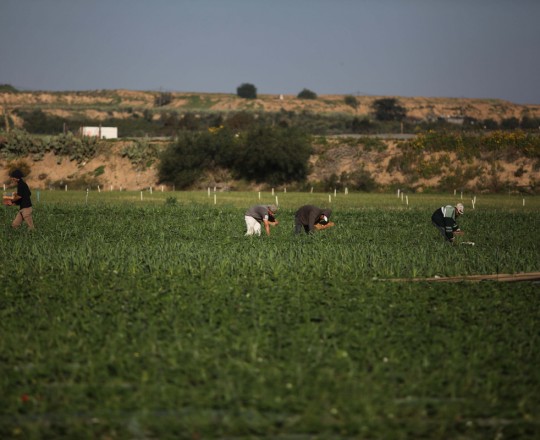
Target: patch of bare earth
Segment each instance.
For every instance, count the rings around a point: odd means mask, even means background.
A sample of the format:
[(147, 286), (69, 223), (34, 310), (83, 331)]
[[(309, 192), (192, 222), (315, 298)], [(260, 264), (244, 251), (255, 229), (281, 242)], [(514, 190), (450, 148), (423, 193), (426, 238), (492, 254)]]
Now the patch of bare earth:
[[(121, 156), (117, 150), (106, 153), (100, 154), (90, 160), (80, 163), (72, 161), (65, 157), (60, 157), (50, 153), (46, 154), (42, 160), (34, 162), (29, 157), (25, 160), (31, 167), (31, 173), (27, 176), (26, 180), (31, 188), (38, 188), (45, 189), (54, 184), (55, 186), (68, 185), (68, 189), (71, 182), (85, 178), (90, 179), (95, 178), (102, 188), (108, 189), (112, 186), (115, 190), (121, 189), (126, 190), (139, 190), (158, 186), (157, 167), (151, 167), (139, 170), (126, 158)], [(10, 181), (6, 165), (2, 166), (1, 178), (3, 182)], [(101, 167), (104, 173), (98, 173)]]

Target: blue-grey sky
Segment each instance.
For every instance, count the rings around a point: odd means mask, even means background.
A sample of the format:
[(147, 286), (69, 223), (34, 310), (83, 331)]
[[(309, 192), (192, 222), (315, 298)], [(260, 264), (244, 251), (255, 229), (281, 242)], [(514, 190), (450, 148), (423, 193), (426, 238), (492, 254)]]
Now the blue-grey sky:
[(241, 83), (254, 84), (259, 94), (298, 94), (304, 87), (319, 94), (492, 98), (498, 98), (524, 104), (540, 104), (540, 0), (0, 0), (0, 84), (10, 84), (20, 89), (57, 91), (115, 89), (234, 93)]

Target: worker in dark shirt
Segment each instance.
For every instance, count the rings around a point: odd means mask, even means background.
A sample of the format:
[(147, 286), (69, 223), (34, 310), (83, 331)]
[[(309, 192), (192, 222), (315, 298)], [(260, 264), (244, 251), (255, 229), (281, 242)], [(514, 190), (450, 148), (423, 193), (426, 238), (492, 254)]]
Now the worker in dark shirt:
[(335, 225), (334, 223), (329, 221), (332, 211), (331, 209), (322, 209), (312, 205), (304, 205), (297, 210), (295, 214), (295, 233), (297, 234), (301, 233), (303, 228), (306, 233), (310, 233), (316, 230), (326, 229)]
[(27, 225), (29, 230), (33, 230), (34, 228), (32, 213), (31, 192), (27, 184), (23, 179), (23, 173), (17, 169), (10, 173), (10, 177), (13, 182), (17, 184), (17, 190), (13, 195), (11, 204), (19, 206), (19, 210), (15, 218), (12, 223), (12, 228), (18, 228), (24, 221)]
[(439, 208), (433, 213), (431, 218), (433, 224), (440, 232), (443, 237), (452, 244), (456, 235), (462, 235), (463, 233), (456, 222), (456, 218), (464, 214), (464, 207), (462, 203), (459, 203), (454, 206), (449, 205)]

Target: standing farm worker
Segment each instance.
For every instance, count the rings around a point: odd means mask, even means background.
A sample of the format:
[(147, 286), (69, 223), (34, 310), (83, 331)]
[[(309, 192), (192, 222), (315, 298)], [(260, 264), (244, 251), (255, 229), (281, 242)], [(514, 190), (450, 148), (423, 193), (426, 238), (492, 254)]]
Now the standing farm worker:
[(444, 206), (436, 210), (431, 217), (433, 225), (437, 228), (446, 240), (453, 243), (456, 235), (461, 235), (463, 234), (456, 222), (456, 218), (464, 214), (464, 207), (462, 203), (459, 203), (454, 206), (450, 205)]
[(30, 230), (34, 229), (32, 214), (31, 192), (27, 184), (23, 179), (23, 173), (17, 169), (10, 173), (10, 177), (13, 182), (17, 184), (17, 190), (13, 195), (9, 205), (19, 205), (19, 210), (15, 218), (12, 223), (12, 228), (18, 228), (24, 221)]
[(245, 212), (245, 220), (247, 229), (246, 236), (256, 235), (261, 236), (261, 223), (263, 224), (267, 235), (270, 236), (270, 226), (278, 225), (279, 222), (275, 219), (275, 214), (278, 209), (276, 205), (254, 205)]
[(316, 230), (320, 230), (329, 228), (335, 225), (334, 223), (329, 221), (332, 211), (331, 209), (322, 209), (312, 205), (304, 205), (297, 210), (295, 214), (295, 233), (298, 234), (302, 232), (302, 227), (306, 233), (310, 233)]

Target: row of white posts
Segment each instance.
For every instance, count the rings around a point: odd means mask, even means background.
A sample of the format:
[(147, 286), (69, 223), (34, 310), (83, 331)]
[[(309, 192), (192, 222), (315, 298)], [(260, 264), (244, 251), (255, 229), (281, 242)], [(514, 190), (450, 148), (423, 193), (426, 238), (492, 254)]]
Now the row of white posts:
[[(405, 201), (404, 200), (404, 192), (399, 189), (397, 191), (397, 197), (400, 198), (401, 196), (401, 202)], [(474, 196), (471, 200), (472, 208), (475, 209), (477, 198), (475, 194)], [(405, 200), (407, 207), (409, 204), (408, 197), (409, 196), (405, 195)], [(523, 196), (522, 201), (522, 206), (525, 206), (525, 199)], [(463, 200), (463, 192), (461, 191), (460, 199)], [(454, 196), (456, 196), (456, 190), (454, 190)]]
[[(405, 202), (408, 207), (409, 204), (408, 196), (406, 196), (404, 191), (397, 189), (397, 197), (401, 198), (401, 202)], [(278, 205), (278, 197), (275, 193), (275, 189), (271, 188), (272, 196), (275, 196), (276, 201), (276, 205)], [(471, 200), (472, 208), (475, 209), (476, 201), (476, 194)], [(214, 194), (214, 204), (218, 204), (217, 203), (216, 187), (214, 186), (213, 190)], [(208, 197), (210, 197), (212, 188), (208, 187)], [(87, 187), (86, 194), (86, 200), (88, 200), (89, 189)], [(151, 185), (148, 190), (152, 195), (153, 190), (152, 186)], [(344, 188), (344, 194), (347, 195), (348, 193), (348, 188)], [(337, 191), (338, 190), (334, 189), (334, 199), (337, 195)], [(141, 191), (140, 196), (141, 200), (143, 200), (143, 191)], [(460, 199), (463, 200), (463, 190), (460, 194)], [(332, 203), (332, 197), (329, 193), (329, 202)], [(101, 192), (101, 188), (98, 184), (97, 188), (98, 192)], [(261, 193), (259, 190), (258, 195), (259, 201), (261, 198)], [(522, 200), (522, 205), (525, 206), (525, 197)], [(165, 186), (161, 185), (161, 192), (164, 192), (164, 187)], [(66, 183), (65, 187), (65, 191), (68, 191), (68, 187)], [(458, 195), (457, 194), (457, 190), (454, 190), (454, 196)], [(4, 192), (6, 189), (6, 184), (3, 184)], [(113, 185), (110, 186), (110, 191), (113, 191)], [(287, 192), (286, 188), (283, 189), (284, 193)], [(124, 189), (120, 186), (120, 192)], [(311, 193), (313, 193), (313, 187), (311, 187)], [(38, 192), (38, 202), (39, 200), (39, 190)]]
[[(275, 190), (273, 187), (271, 191), (273, 197), (275, 197), (276, 203), (279, 207), (279, 200), (277, 195), (275, 195)], [(214, 186), (214, 204), (217, 204), (216, 186), (215, 188)], [(211, 195), (211, 189), (212, 188), (208, 187), (208, 197), (212, 196)], [(345, 188), (344, 193), (344, 194), (348, 195), (348, 188)], [(338, 190), (334, 189), (334, 197), (338, 196), (337, 195), (337, 191)], [(258, 195), (258, 199), (261, 200), (261, 193), (259, 190)], [(332, 197), (329, 193), (329, 201), (331, 204), (332, 200)], [(284, 193), (288, 192), (287, 191), (285, 187), (284, 189)], [(313, 193), (313, 187), (311, 187), (311, 193)]]

